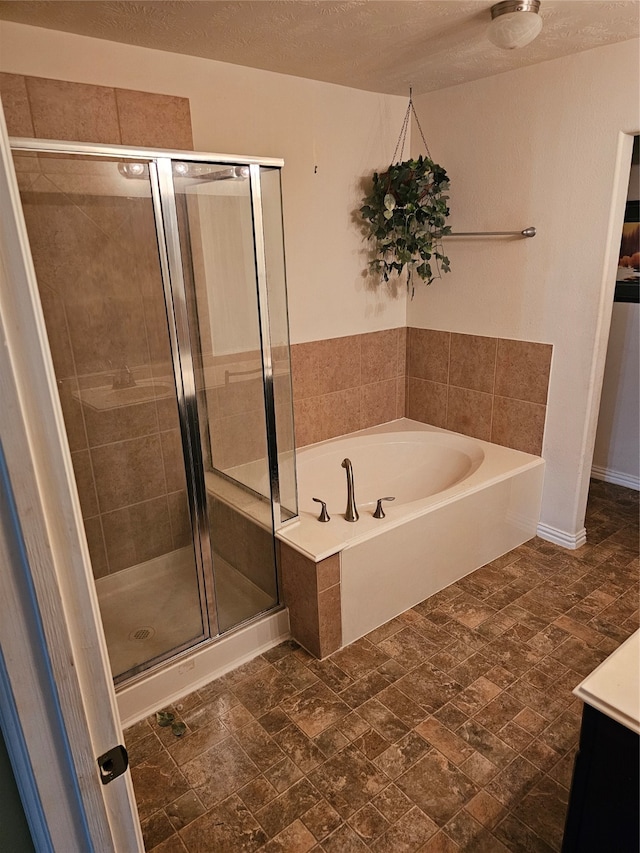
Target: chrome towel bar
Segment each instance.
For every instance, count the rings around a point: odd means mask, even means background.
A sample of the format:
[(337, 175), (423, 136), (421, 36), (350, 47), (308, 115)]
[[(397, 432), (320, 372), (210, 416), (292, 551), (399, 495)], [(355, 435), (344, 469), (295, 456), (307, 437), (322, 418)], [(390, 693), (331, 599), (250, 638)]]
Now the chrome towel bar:
[(471, 232), (455, 232), (444, 236), (444, 238), (449, 237), (489, 236), (515, 236), (529, 238), (536, 236), (536, 228), (532, 226), (526, 228), (521, 231), (493, 231)]

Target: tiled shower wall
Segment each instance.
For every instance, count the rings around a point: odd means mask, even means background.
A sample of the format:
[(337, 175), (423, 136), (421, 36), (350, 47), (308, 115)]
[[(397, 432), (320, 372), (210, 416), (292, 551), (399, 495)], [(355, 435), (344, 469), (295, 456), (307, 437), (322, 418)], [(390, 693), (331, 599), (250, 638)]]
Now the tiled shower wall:
[(390, 421), (403, 416), (537, 455), (541, 454), (545, 420), (552, 347), (548, 344), (413, 328), (396, 329), (293, 345), (292, 352), (296, 441), (299, 447), (346, 433)]
[[(171, 372), (162, 287), (158, 265), (153, 218), (149, 200), (78, 194), (61, 195), (69, 175), (62, 172), (57, 186), (38, 173), (36, 158), (25, 157), (18, 175), (39, 286), (95, 576), (100, 577), (154, 557), (186, 544), (190, 537), (176, 404), (169, 398), (99, 411), (81, 403), (78, 392), (85, 387), (108, 385), (120, 363), (126, 363), (138, 379)], [(182, 98), (0, 73), (0, 90), (10, 136), (18, 136), (172, 148), (192, 149), (189, 101)], [(109, 292), (105, 293), (103, 270), (108, 270)]]

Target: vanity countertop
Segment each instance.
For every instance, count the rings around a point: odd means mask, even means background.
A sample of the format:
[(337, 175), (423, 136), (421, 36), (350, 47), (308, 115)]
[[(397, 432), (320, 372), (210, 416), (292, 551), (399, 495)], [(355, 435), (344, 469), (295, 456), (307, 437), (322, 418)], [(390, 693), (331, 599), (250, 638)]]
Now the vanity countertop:
[(586, 703), (640, 735), (640, 629), (630, 637), (574, 689), (574, 694)]

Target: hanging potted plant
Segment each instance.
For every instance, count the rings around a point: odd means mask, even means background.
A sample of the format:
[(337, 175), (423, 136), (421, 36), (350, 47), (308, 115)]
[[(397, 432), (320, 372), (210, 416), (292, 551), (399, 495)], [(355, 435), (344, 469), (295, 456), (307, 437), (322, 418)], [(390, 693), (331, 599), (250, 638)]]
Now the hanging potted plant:
[[(446, 171), (432, 160), (430, 156), (395, 163), (382, 173), (374, 173), (371, 193), (365, 197), (360, 213), (364, 220), (366, 235), (373, 243), (374, 258), (369, 265), (371, 270), (381, 281), (388, 282), (392, 276), (406, 274), (406, 283), (413, 297), (416, 276), (428, 284), (450, 270), (450, 262), (442, 250), (441, 237), (452, 232), (445, 220), (449, 214), (448, 201), (449, 183)], [(401, 142), (403, 151), (411, 109), (417, 121), (411, 97), (394, 157)], [(428, 149), (418, 121), (417, 123), (428, 154)]]

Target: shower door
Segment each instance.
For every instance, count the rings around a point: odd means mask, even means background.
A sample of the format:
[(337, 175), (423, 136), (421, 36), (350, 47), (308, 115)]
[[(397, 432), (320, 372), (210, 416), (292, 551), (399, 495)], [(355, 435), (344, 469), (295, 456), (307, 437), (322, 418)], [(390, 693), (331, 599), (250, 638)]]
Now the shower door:
[[(283, 260), (282, 240), (270, 242), (264, 220), (261, 167), (254, 165), (173, 163), (177, 219), (193, 353), (195, 388), (200, 418), (200, 448), (205, 477), (207, 515), (215, 569), (215, 589), (219, 627), (221, 632), (275, 605), (278, 597), (276, 580), (274, 526), (294, 515), (295, 480), (291, 463), (293, 430), (286, 302), (275, 297), (285, 293), (278, 260)], [(289, 398), (274, 389), (287, 386)], [(287, 346), (280, 345), (284, 327)]]
[[(291, 423), (290, 410), (275, 416), (271, 330), (267, 299), (263, 238), (254, 227), (261, 217), (258, 165), (233, 166), (160, 156), (159, 152), (14, 139), (14, 160), (73, 464), (113, 675), (119, 683), (278, 605), (273, 526), (296, 512), (292, 496), (287, 511), (280, 506), (279, 470), (287, 471), (287, 494), (295, 496), (295, 475), (291, 467), (292, 429), (284, 430), (283, 448), (277, 449), (275, 422)], [(285, 386), (291, 390), (287, 331)]]

